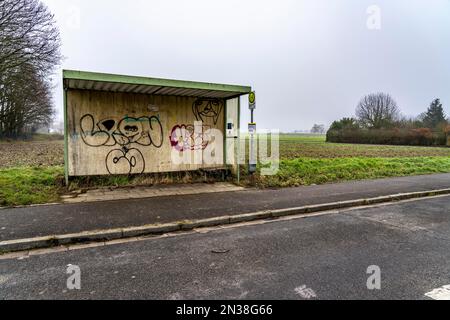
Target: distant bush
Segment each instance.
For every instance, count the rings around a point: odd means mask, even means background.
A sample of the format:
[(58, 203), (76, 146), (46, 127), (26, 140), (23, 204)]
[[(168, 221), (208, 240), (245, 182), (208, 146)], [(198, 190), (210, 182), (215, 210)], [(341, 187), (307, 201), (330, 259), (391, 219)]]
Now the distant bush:
[(448, 124), (445, 128), (444, 130), (447, 135), (450, 135), (450, 124)]
[(449, 146), (450, 148), (450, 124), (446, 126), (445, 131), (445, 132), (447, 136), (447, 146)]
[(395, 128), (393, 129), (344, 129), (340, 130), (330, 129), (327, 133), (327, 142), (348, 143), (372, 144), (393, 145), (427, 146), (445, 146), (447, 141), (446, 132), (434, 132), (428, 128), (408, 129), (401, 129)]
[(335, 130), (354, 129), (359, 129), (360, 127), (357, 120), (353, 118), (343, 118), (340, 120), (335, 121), (331, 124), (330, 129), (331, 130)]
[(30, 139), (34, 141), (51, 141), (60, 140), (64, 140), (64, 136), (65, 135), (56, 133), (44, 134), (39, 134), (37, 133), (30, 136)]
[(63, 134), (53, 133), (45, 134), (47, 133), (33, 133), (35, 134), (30, 133), (26, 134), (25, 133), (13, 138), (4, 138), (0, 137), (0, 142), (3, 141), (9, 142), (18, 141), (47, 141), (51, 141), (64, 140), (64, 136)]

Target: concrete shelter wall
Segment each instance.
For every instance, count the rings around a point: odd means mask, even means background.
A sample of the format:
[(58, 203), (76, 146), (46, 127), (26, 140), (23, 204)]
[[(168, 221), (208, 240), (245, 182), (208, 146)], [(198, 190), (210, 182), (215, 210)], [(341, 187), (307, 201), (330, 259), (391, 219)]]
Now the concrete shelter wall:
[[(69, 89), (67, 93), (68, 157), (69, 176), (78, 176), (120, 174), (132, 174), (197, 170), (201, 168), (219, 167), (217, 164), (207, 164), (203, 161), (192, 163), (174, 163), (172, 159), (173, 153), (193, 159), (195, 153), (206, 151), (212, 138), (207, 135), (208, 129), (217, 129), (224, 134), (224, 121), (225, 101), (218, 99), (204, 99), (188, 97), (148, 95), (144, 94), (96, 91), (92, 90), (75, 90)], [(194, 130), (194, 121), (202, 121), (202, 125)], [(216, 150), (221, 157), (223, 163), (223, 150)]]

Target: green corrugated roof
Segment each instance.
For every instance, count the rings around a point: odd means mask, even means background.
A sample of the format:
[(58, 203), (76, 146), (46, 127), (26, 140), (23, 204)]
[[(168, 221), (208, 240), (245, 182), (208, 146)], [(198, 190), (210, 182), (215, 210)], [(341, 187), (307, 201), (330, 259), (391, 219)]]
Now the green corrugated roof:
[(124, 75), (89, 72), (83, 71), (63, 70), (63, 79), (65, 88), (72, 89), (98, 90), (103, 91), (126, 92), (165, 95), (190, 96), (201, 97), (229, 98), (247, 94), (251, 91), (251, 86), (246, 86), (200, 82), (166, 79)]

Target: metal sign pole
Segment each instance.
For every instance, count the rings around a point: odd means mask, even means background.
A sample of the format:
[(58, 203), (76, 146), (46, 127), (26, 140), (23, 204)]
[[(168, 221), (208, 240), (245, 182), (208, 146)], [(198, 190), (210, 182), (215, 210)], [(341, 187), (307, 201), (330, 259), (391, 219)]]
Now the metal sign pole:
[(256, 124), (255, 122), (254, 124), (254, 111), (256, 107), (256, 97), (255, 92), (251, 92), (249, 95), (249, 108), (251, 112), (251, 123), (249, 123), (249, 129), (248, 127), (250, 141), (249, 142), (250, 151), (249, 160), (249, 173), (252, 174), (256, 172), (257, 163), (256, 158), (255, 146)]

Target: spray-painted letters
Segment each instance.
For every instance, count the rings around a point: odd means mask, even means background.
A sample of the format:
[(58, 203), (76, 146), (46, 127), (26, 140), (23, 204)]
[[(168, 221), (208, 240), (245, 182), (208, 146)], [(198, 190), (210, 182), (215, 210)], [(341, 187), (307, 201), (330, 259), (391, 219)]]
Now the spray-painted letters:
[(86, 114), (80, 120), (81, 137), (85, 144), (92, 147), (113, 146), (120, 146), (120, 148), (111, 150), (106, 156), (105, 162), (107, 170), (110, 174), (126, 174), (143, 173), (145, 169), (145, 160), (141, 151), (137, 148), (140, 146), (148, 147), (153, 146), (157, 148), (161, 147), (163, 143), (163, 131), (161, 123), (158, 117), (154, 116), (149, 117), (145, 116), (137, 118), (126, 116), (119, 120), (112, 118), (103, 119), (96, 123), (92, 114)]

